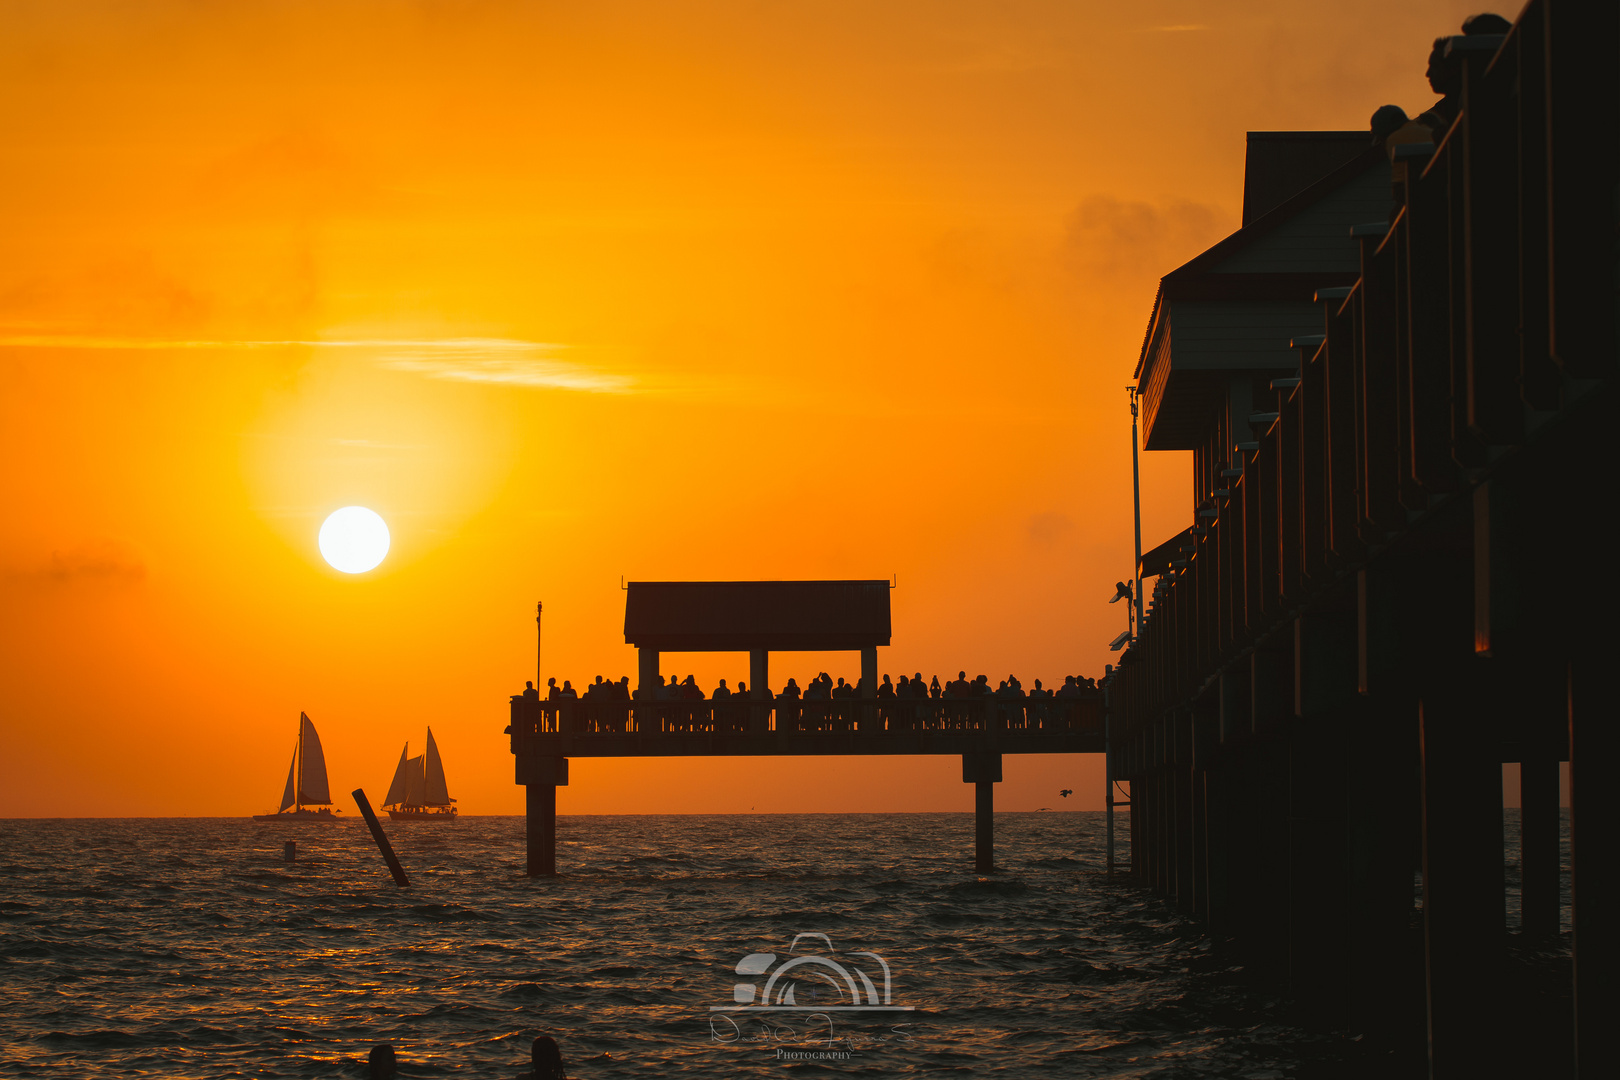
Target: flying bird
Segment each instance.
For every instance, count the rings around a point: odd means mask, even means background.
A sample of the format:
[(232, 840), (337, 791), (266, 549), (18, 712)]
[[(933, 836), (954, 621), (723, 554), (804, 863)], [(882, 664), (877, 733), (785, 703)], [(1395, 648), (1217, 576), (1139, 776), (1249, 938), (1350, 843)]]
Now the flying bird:
[(1072, 793), (1073, 789), (1064, 789), (1060, 791), (1060, 797), (1066, 798)]

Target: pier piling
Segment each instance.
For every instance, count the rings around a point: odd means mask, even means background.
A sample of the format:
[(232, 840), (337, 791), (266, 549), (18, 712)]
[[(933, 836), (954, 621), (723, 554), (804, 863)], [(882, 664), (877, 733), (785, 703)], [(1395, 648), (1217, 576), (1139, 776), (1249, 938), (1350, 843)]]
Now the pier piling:
[(529, 877), (556, 876), (556, 787), (568, 785), (568, 758), (542, 756), (525, 756), (518, 759), (518, 781), (526, 787), (526, 873)]
[(1002, 759), (1000, 753), (980, 753), (963, 754), (963, 782), (975, 784), (975, 872), (981, 874), (994, 873), (994, 785), (1002, 781)]

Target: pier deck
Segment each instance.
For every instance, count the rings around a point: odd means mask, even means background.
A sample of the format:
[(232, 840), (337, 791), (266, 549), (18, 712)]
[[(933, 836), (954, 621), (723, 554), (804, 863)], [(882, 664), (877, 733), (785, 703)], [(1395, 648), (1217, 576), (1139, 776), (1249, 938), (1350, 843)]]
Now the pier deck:
[(527, 787), (528, 871), (533, 877), (555, 875), (556, 787), (568, 785), (568, 760), (577, 757), (655, 757), (956, 755), (963, 760), (963, 782), (975, 784), (975, 867), (980, 874), (993, 872), (993, 785), (1002, 780), (1002, 754), (1103, 753), (1105, 739), (1101, 692), (1091, 689), (1066, 697), (877, 698), (867, 697), (808, 701), (786, 697), (744, 697), (661, 700), (540, 699), (533, 690), (510, 697), (511, 722), (506, 730), (514, 757), (516, 782)]

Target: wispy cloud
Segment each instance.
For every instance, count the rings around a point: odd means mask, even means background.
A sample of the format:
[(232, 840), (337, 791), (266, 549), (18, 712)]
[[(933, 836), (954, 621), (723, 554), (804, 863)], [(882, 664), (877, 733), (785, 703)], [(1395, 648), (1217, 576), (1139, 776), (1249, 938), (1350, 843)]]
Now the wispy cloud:
[(417, 373), (436, 379), (601, 393), (630, 393), (635, 380), (563, 360), (554, 355), (565, 346), (507, 339), (468, 339), (425, 341), (357, 342), (343, 344), (379, 350), (381, 367)]
[(632, 393), (636, 387), (636, 379), (559, 358), (566, 345), (504, 338), (293, 340), (166, 340), (68, 335), (25, 334), (0, 337), (0, 348), (116, 350), (208, 350), (300, 347), (344, 350), (372, 356), (380, 367), (443, 380), (594, 393)]
[(1159, 26), (1151, 28), (1152, 32), (1163, 32), (1172, 33), (1209, 30), (1210, 26), (1206, 24), (1178, 24), (1174, 25), (1169, 25)]

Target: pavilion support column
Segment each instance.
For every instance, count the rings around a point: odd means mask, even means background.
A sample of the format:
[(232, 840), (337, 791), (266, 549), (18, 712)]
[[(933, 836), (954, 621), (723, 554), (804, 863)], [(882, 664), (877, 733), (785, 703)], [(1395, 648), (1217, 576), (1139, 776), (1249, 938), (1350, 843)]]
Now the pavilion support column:
[[(877, 699), (878, 678), (877, 649), (874, 644), (861, 648), (860, 695), (862, 699)], [(859, 721), (855, 728), (860, 732), (871, 733), (877, 731), (881, 726), (875, 706), (862, 706), (859, 715)]]
[(977, 752), (963, 754), (963, 782), (975, 784), (975, 871), (980, 874), (994, 873), (994, 784), (1002, 781), (1002, 757), (999, 753)]
[[(770, 693), (769, 670), (769, 650), (750, 650), (750, 668), (749, 691), (750, 696), (766, 701)], [(750, 718), (750, 726), (752, 734), (766, 734), (769, 727), (769, 708), (763, 704), (752, 708)]]
[(556, 787), (568, 785), (568, 759), (553, 757), (533, 757), (523, 764), (527, 766), (519, 779), (526, 787), (526, 819), (527, 877), (556, 876)]
[(660, 671), (660, 655), (659, 650), (643, 646), (638, 648), (638, 688), (645, 691), (649, 691), (655, 688)]

